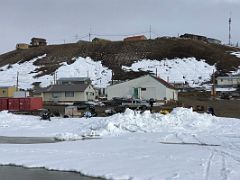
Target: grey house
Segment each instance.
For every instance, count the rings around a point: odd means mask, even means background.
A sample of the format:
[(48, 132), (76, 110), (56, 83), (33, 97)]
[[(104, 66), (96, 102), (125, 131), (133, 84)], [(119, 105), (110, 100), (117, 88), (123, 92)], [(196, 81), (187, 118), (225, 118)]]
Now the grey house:
[(237, 88), (235, 87), (240, 87), (240, 75), (233, 75), (231, 76), (220, 76), (216, 78), (217, 82), (217, 86), (220, 87), (232, 87)]
[(49, 104), (53, 103), (64, 104), (70, 104), (74, 102), (82, 101), (95, 100), (95, 95), (96, 97), (95, 91), (92, 85), (90, 84), (69, 84), (65, 85), (61, 84), (56, 84), (58, 85), (51, 85), (45, 88), (41, 88), (36, 90), (35, 92), (35, 96), (39, 96), (43, 98), (44, 103)]
[(134, 79), (107, 87), (107, 97), (109, 100), (115, 97), (121, 97), (136, 98), (146, 100), (153, 98), (157, 100), (178, 100), (178, 93), (176, 89), (170, 84), (162, 79), (154, 76), (149, 75), (145, 75), (138, 78)]

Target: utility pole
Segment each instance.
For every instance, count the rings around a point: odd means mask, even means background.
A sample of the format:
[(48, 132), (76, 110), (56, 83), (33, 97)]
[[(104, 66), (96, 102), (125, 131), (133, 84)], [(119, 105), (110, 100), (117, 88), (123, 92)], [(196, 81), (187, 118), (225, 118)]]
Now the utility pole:
[(114, 73), (112, 69), (112, 71), (112, 86), (113, 84)]
[(56, 85), (57, 77), (57, 70), (55, 73), (55, 83)]
[(74, 36), (77, 41), (78, 39), (78, 34), (77, 34)]
[(55, 73), (54, 71), (53, 78), (53, 85), (55, 85)]
[(215, 79), (215, 72), (213, 69), (212, 80), (212, 89), (211, 94), (214, 99), (216, 95)]
[(18, 91), (19, 81), (19, 72), (17, 70), (17, 78), (16, 87), (16, 91)]

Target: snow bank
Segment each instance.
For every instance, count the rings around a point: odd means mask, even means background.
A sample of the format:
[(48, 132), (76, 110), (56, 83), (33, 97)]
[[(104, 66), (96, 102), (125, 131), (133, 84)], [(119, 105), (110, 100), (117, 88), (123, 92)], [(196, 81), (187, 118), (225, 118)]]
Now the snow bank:
[(160, 132), (166, 130), (170, 131), (178, 129), (185, 130), (201, 131), (211, 126), (213, 122), (216, 118), (208, 114), (199, 114), (191, 110), (193, 109), (177, 108), (167, 115), (158, 114), (160, 113), (151, 114), (150, 111), (146, 111), (142, 114), (139, 112), (128, 109), (122, 114), (117, 114), (105, 119), (103, 119), (97, 122), (90, 123), (87, 129), (94, 130), (96, 134), (98, 134), (102, 136), (107, 135), (118, 135), (128, 133), (141, 132), (139, 133)]
[[(57, 69), (57, 74), (58, 78), (65, 77), (89, 77), (93, 81), (93, 85), (97, 87), (106, 87), (111, 80), (112, 74), (111, 70), (103, 66), (100, 61), (94, 61), (89, 58), (83, 58), (79, 57), (81, 58), (76, 58), (74, 63), (70, 64), (62, 63), (62, 66)], [(32, 83), (37, 82), (42, 82), (41, 86), (45, 87), (49, 85), (53, 82), (53, 75), (47, 75), (37, 78), (34, 77), (39, 74), (35, 70), (40, 67), (33, 65), (36, 60), (40, 60), (47, 56), (46, 54), (43, 55), (26, 62), (11, 65), (7, 65), (1, 68), (0, 75), (0, 81), (1, 85), (6, 86), (11, 86), (16, 84), (17, 72), (19, 72), (19, 87), (25, 89), (32, 88)]]
[(181, 58), (170, 59), (160, 60), (162, 61), (154, 60), (146, 60), (148, 59), (141, 60), (132, 64), (131, 67), (123, 66), (122, 67), (123, 70), (130, 71), (128, 70), (138, 71), (142, 70), (143, 71), (151, 71), (152, 73), (156, 73), (156, 69), (157, 69), (157, 73), (159, 77), (160, 77), (166, 81), (168, 81), (172, 83), (181, 83), (188, 82), (190, 86), (195, 87), (195, 86), (199, 86), (204, 82), (209, 81), (213, 72), (213, 70), (216, 70), (215, 66), (212, 66), (208, 64), (204, 60), (198, 61), (194, 57), (190, 58), (186, 58), (180, 59)]
[(192, 109), (180, 108), (176, 108), (169, 115), (152, 114), (148, 111), (142, 113), (127, 109), (125, 113), (114, 115), (110, 117), (84, 118), (54, 118), (50, 121), (40, 121), (40, 117), (21, 115), (15, 115), (4, 111), (0, 112), (0, 136), (54, 136), (60, 139), (73, 140), (81, 139), (85, 135), (100, 135), (100, 139), (87, 141), (68, 141), (55, 143), (37, 144), (0, 144), (0, 164), (4, 165), (9, 164), (21, 165), (25, 167), (44, 167), (51, 170), (61, 170), (82, 172), (82, 174), (110, 179), (150, 179), (154, 180), (165, 179), (205, 179), (239, 179), (240, 136), (239, 131), (240, 123), (239, 119), (215, 117), (208, 114), (200, 114), (192, 111)]
[(87, 119), (85, 118), (63, 118), (55, 117), (50, 121), (40, 121), (40, 117), (21, 115), (16, 115), (5, 112), (7, 111), (0, 112), (0, 135), (9, 136), (48, 136), (63, 140), (75, 140), (82, 139), (82, 137), (87, 135), (108, 136), (117, 136), (130, 133), (151, 133), (167, 131), (167, 132), (178, 131), (190, 132), (213, 131), (220, 128), (224, 123), (222, 119), (205, 113), (201, 114), (192, 111), (192, 109), (180, 108), (175, 108), (170, 114), (164, 115), (157, 113), (152, 114), (148, 110), (142, 113), (128, 109), (124, 113), (118, 114), (108, 117), (96, 117)]

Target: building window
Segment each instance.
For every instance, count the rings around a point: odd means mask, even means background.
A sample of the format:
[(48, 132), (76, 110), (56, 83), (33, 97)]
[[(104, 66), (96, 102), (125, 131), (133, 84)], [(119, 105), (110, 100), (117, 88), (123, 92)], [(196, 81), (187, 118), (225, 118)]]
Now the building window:
[(141, 88), (141, 91), (146, 91), (146, 88)]
[(57, 98), (61, 96), (61, 93), (57, 92), (53, 92), (52, 95), (53, 98)]
[(86, 95), (89, 96), (94, 96), (94, 93), (90, 92), (86, 92)]
[(70, 92), (65, 92), (65, 97), (74, 97), (74, 92), (72, 91), (68, 91)]

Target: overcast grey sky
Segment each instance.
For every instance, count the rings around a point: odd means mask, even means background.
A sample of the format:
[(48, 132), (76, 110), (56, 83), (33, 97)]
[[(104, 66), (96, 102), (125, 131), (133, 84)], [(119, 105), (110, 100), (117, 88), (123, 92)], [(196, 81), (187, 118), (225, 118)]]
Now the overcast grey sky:
[[(77, 35), (80, 37), (89, 33), (90, 29), (92, 34), (128, 34), (149, 31), (150, 24), (153, 32), (153, 37), (160, 36), (176, 36), (185, 32), (205, 35), (209, 37), (218, 38), (227, 44), (228, 38), (228, 19), (232, 11), (232, 42), (240, 41), (240, 0), (0, 0), (0, 23), (1, 21), (0, 35), (1, 39), (0, 44), (0, 53), (6, 52), (15, 48), (16, 43), (29, 43), (32, 37), (45, 37), (50, 44), (61, 44), (65, 39), (66, 43), (76, 41), (74, 36)], [(103, 38), (120, 39), (124, 37), (113, 37), (105, 37)], [(150, 36), (147, 32), (145, 35)]]

